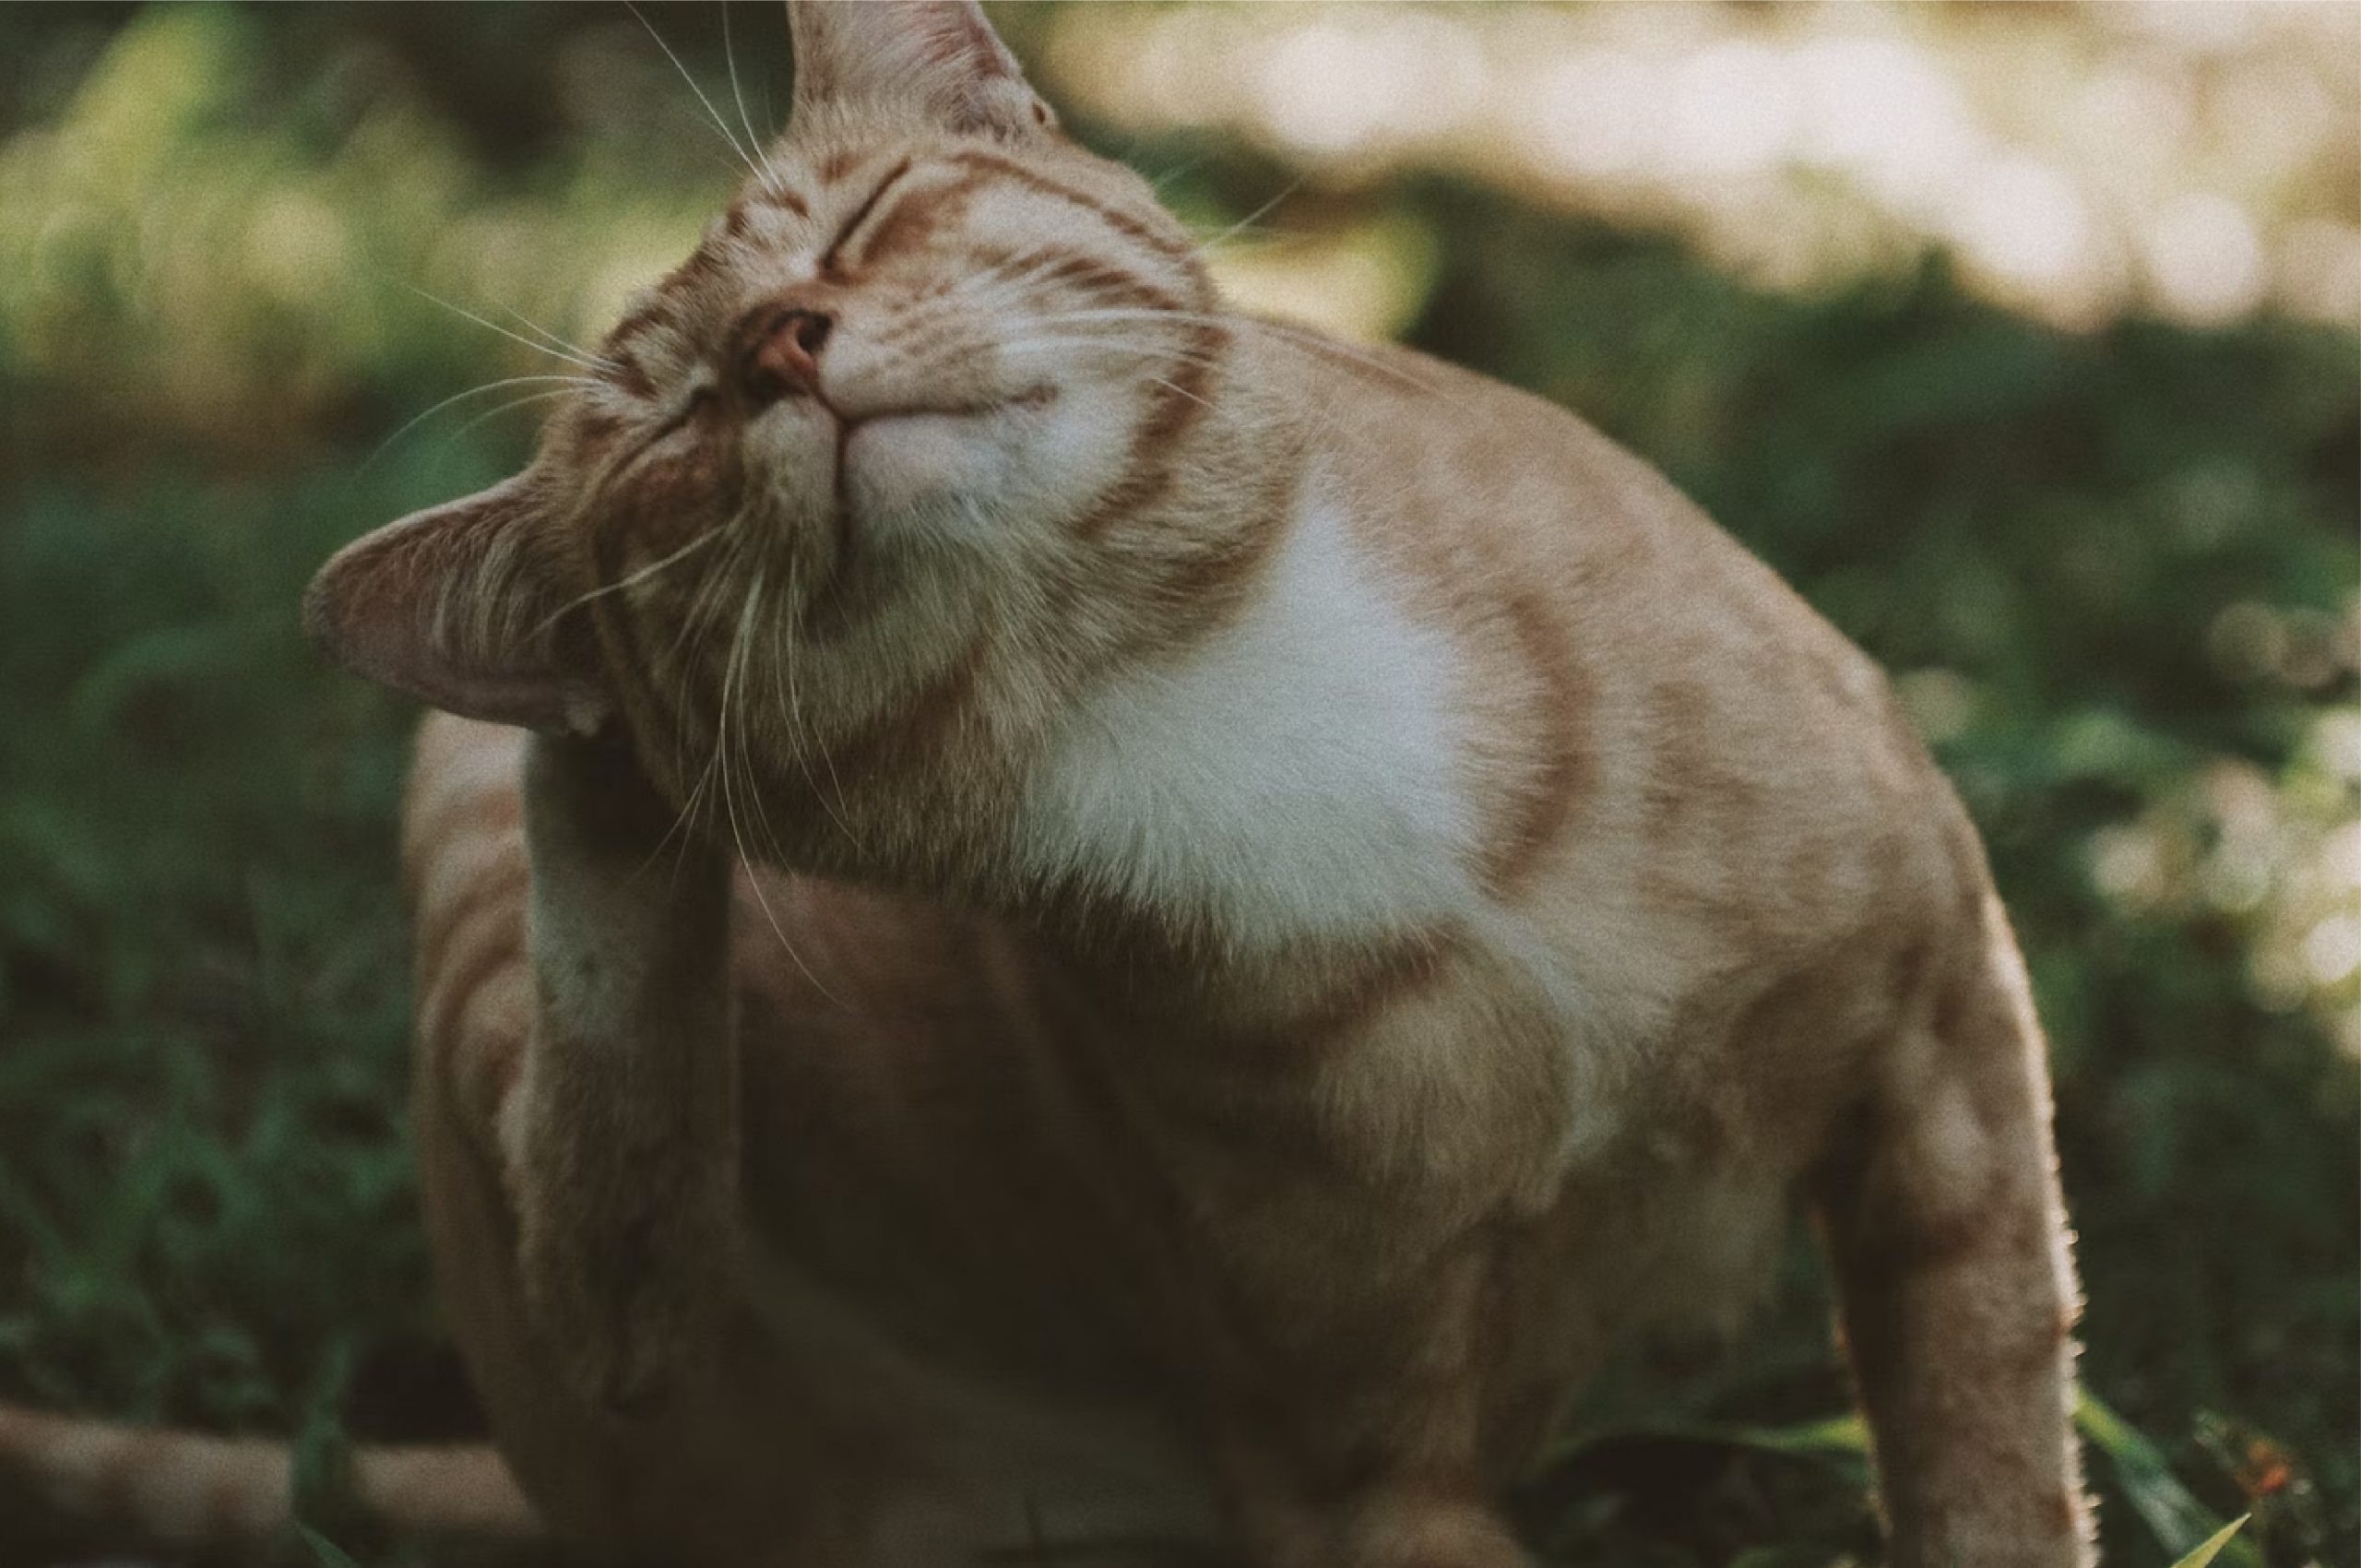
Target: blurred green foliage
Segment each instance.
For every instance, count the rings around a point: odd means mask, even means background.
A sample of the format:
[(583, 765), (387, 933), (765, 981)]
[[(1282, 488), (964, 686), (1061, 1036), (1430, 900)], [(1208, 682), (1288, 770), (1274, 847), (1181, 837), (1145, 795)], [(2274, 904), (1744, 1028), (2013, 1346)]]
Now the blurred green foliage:
[[(64, 1407), (291, 1433), (329, 1406), (363, 1436), (448, 1434), (475, 1418), (431, 1309), (404, 1134), (407, 999), (391, 843), (407, 715), (306, 656), (291, 612), (307, 572), (341, 539), (504, 472), (525, 449), (536, 382), (462, 398), (386, 445), (410, 417), (465, 387), (567, 368), (518, 339), (596, 333), (624, 287), (685, 250), (733, 172), (704, 111), (635, 22), (607, 7), (0, 8), (0, 1393)], [(2089, 1295), (2085, 1382), (2123, 1416), (2094, 1459), (2113, 1562), (2161, 1565), (2192, 1546), (2145, 1526), (2138, 1487), (2183, 1488), (2278, 1564), (2354, 1562), (2361, 1365), (2353, 980), (2320, 931), (2352, 910), (2361, 872), (2354, 628), (2361, 412), (2352, 335), (2267, 320), (2201, 333), (2137, 320), (2070, 336), (1973, 303), (1940, 261), (1812, 298), (1740, 287), (1666, 238), (1528, 208), (1477, 185), (1430, 176), (1369, 187), (1302, 186), (1263, 222), (1288, 244), (1383, 243), (1405, 273), (1411, 341), (1567, 403), (1660, 465), (1890, 667), (1985, 830), (2054, 1035), (2061, 1149)], [(1720, 1366), (1639, 1368), (1611, 1380), (1523, 1505), (1536, 1538), (1573, 1562), (1823, 1564), (1874, 1550), (1852, 1459), (1814, 1423), (1845, 1408), (1816, 1274), (1802, 1249), (1761, 1336)], [(1254, 211), (1298, 174), (1240, 147), (1113, 143), (1211, 230)], [(740, 7), (734, 42), (749, 119), (774, 125), (786, 80), (775, 9)], [(717, 10), (658, 14), (690, 68), (734, 120)]]

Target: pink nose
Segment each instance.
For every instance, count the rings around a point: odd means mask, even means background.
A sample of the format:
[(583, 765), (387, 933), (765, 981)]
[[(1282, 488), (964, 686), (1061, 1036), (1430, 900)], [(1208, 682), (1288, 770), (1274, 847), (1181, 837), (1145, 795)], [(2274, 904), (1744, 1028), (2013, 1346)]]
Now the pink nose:
[(737, 374), (741, 388), (753, 407), (763, 407), (789, 396), (811, 396), (818, 391), (818, 358), (831, 331), (834, 320), (827, 315), (808, 309), (768, 307), (745, 338)]

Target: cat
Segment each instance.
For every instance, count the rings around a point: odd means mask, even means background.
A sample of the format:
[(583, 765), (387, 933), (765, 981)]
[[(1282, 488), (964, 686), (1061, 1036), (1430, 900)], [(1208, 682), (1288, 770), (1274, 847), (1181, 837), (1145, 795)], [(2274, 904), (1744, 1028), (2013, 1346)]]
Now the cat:
[(1660, 477), (1561, 409), (1405, 350), (1357, 349), (1226, 307), (1192, 238), (1139, 177), (1070, 141), (971, 0), (790, 1), (796, 82), (789, 130), (685, 263), (635, 302), (518, 477), (362, 538), (325, 566), (305, 604), (314, 636), (355, 671), (428, 703), (403, 829), (417, 941), (419, 1155), (440, 1294), (509, 1470), (551, 1531), (638, 1561), (813, 1568), (943, 1568), (1052, 1547), (1075, 1562), (1228, 1562), (1262, 1568), (1513, 1568), (1529, 1562), (1497, 1505), (1588, 1375), (1643, 1332), (1728, 1330), (1758, 1293), (1797, 1201), (1817, 1215), (1901, 1568), (2066, 1568), (2093, 1560), (2069, 1407), (2076, 1294), (2051, 1142), (2043, 1039), (1975, 833), (1869, 662)]

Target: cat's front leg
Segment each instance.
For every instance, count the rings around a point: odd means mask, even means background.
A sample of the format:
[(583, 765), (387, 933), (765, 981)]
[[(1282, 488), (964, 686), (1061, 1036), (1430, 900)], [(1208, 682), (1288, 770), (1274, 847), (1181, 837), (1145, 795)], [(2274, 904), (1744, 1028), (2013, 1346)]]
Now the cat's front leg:
[(1839, 1281), (1844, 1333), (1873, 1431), (1894, 1568), (2082, 1568), (2094, 1559), (2070, 1412), (2074, 1289), (2052, 1148), (2044, 1051), (2017, 956), (1996, 904), (1987, 900), (1972, 953), (1954, 977), (1937, 984), (1927, 1022), (1892, 1050), (1852, 1138), (1832, 1160), (1821, 1190), (1823, 1219)]
[(740, 1219), (739, 1075), (730, 958), (730, 869), (723, 854), (676, 828), (676, 816), (623, 748), (597, 740), (535, 737), (525, 767), (525, 816), (532, 874), (529, 940), (537, 1005), (533, 1036), (501, 1130), (517, 1221), (519, 1274), (526, 1301), (552, 1361), (593, 1406), (630, 1414), (658, 1404), (712, 1346), (714, 1319), (734, 1289)]

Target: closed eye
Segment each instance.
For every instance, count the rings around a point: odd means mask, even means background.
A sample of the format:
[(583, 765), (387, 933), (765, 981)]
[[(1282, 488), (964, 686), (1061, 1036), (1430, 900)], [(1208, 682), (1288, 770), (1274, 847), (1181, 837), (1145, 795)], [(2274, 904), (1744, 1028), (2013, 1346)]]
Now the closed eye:
[(718, 402), (718, 394), (711, 386), (702, 385), (692, 389), (679, 409), (656, 434), (653, 439), (661, 440), (684, 427), (712, 408)]
[(894, 166), (840, 229), (820, 259), (817, 269), (824, 275), (834, 276), (840, 270), (840, 255), (876, 209), (885, 194), (908, 172), (913, 160), (906, 157)]

